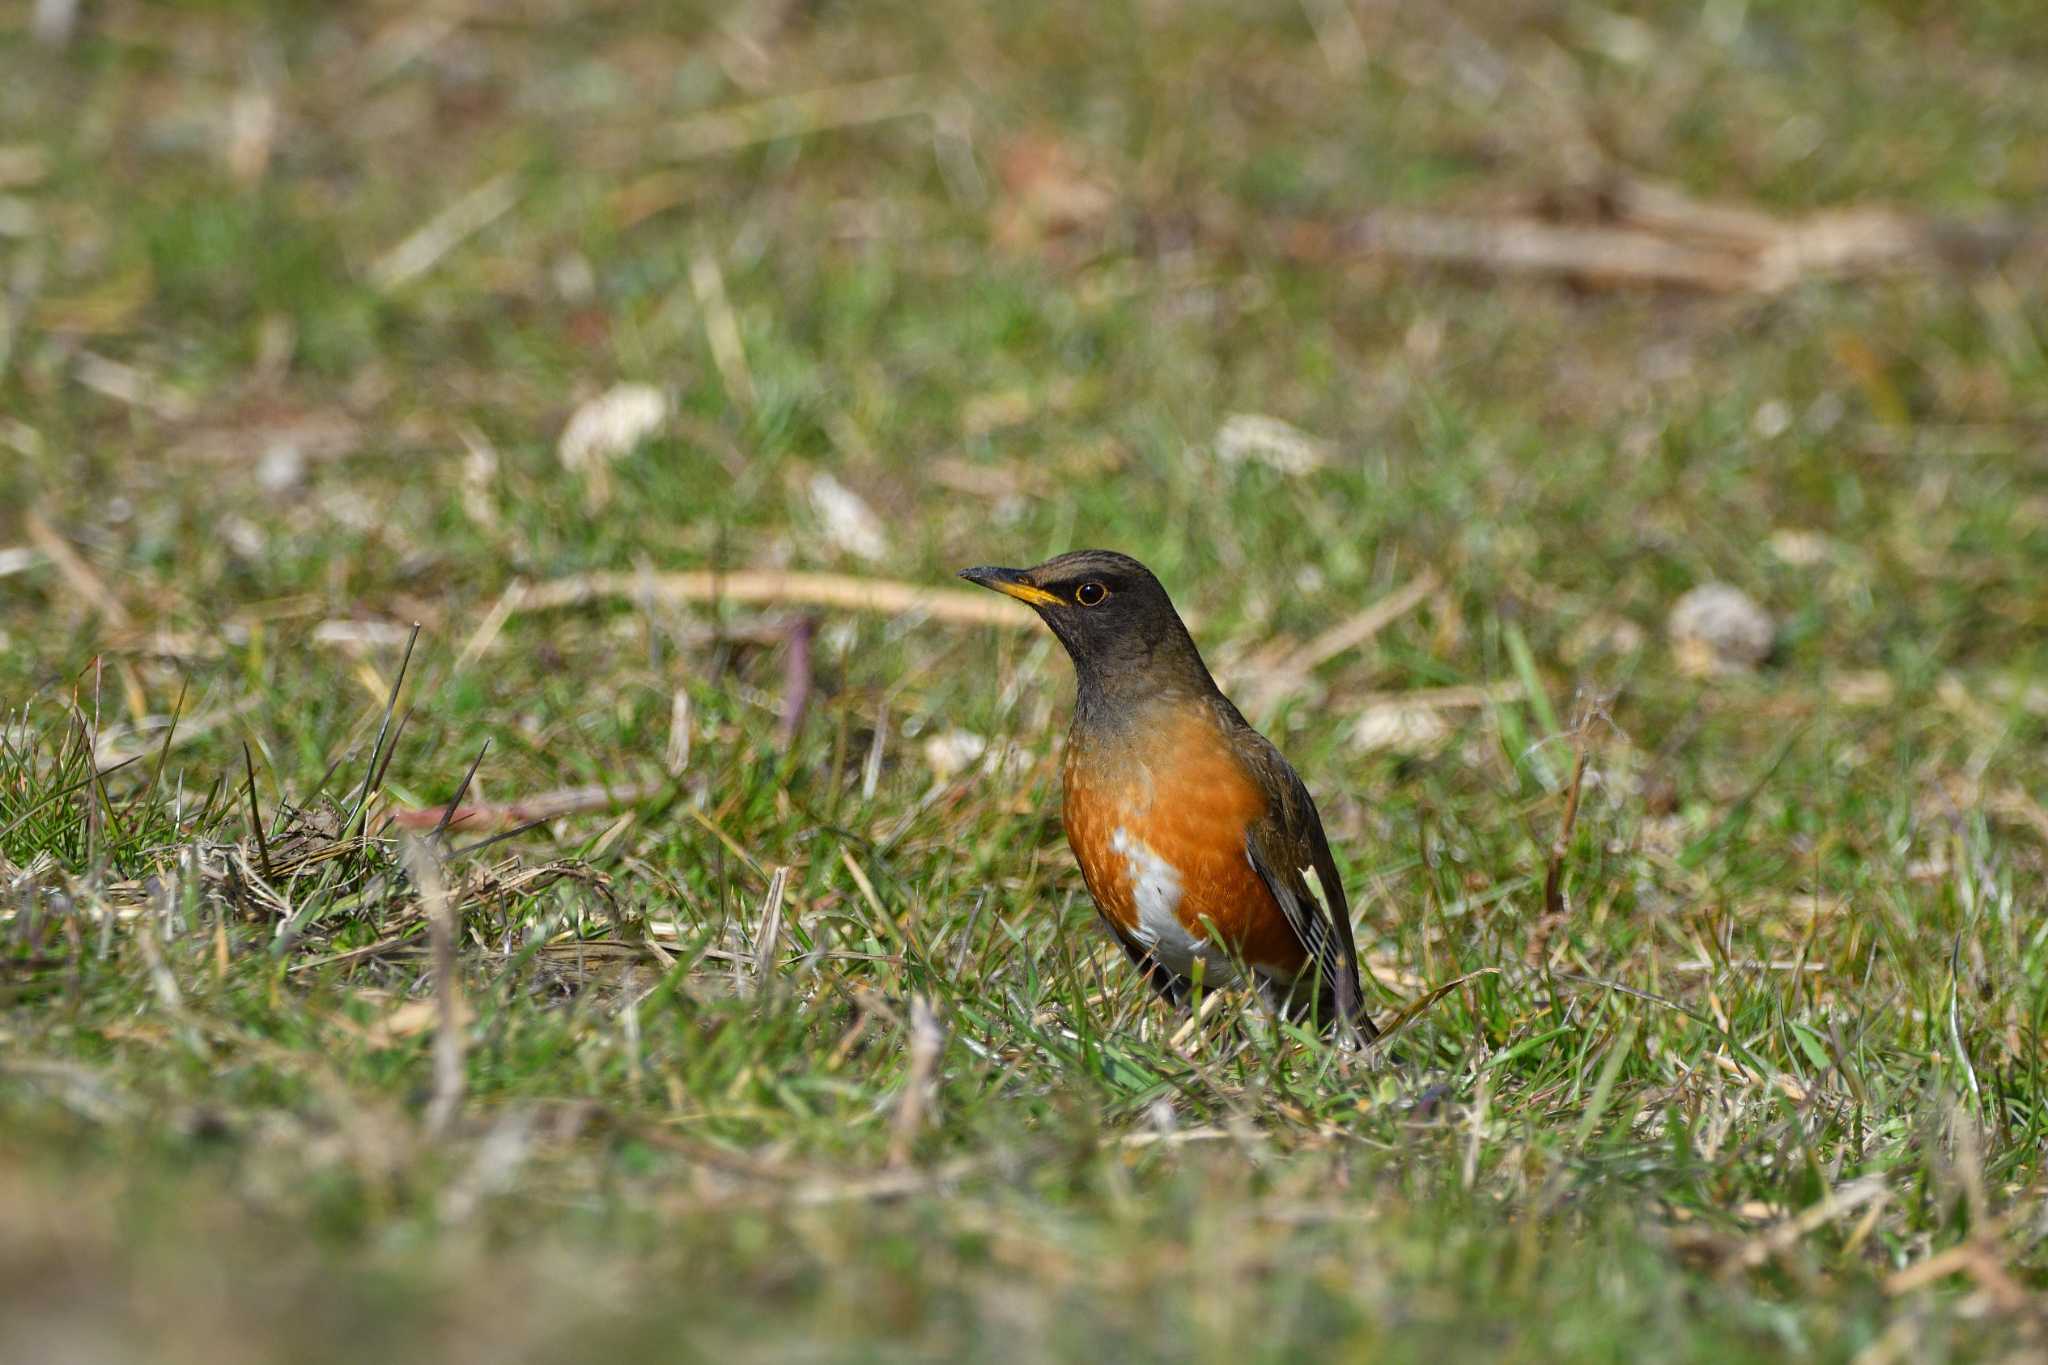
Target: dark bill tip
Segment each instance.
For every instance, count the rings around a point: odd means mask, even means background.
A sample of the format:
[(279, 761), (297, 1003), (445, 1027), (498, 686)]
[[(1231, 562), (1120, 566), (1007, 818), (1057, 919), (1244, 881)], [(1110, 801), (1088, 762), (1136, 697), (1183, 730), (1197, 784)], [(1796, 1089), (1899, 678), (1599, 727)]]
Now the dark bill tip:
[(965, 580), (1015, 598), (1035, 607), (1061, 605), (1059, 598), (1029, 582), (1022, 570), (992, 566), (976, 566), (959, 571), (958, 576)]

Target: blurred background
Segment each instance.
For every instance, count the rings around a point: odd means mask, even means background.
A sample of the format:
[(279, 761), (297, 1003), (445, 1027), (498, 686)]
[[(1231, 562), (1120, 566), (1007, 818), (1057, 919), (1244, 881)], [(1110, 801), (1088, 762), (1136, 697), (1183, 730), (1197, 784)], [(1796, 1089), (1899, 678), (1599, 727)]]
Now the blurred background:
[[(1539, 738), (1582, 686), (1661, 732), (1697, 707), (1700, 676), (1771, 670), (1834, 705), (1918, 707), (1945, 687), (2038, 728), (2048, 493), (2040, 203), (2048, 173), (2043, 33), (2031, 5), (1495, 3), (1454, 7), (1322, 0), (1246, 5), (63, 4), (9, 7), (0, 172), (0, 498), (0, 676), (26, 693), (106, 659), (101, 724), (156, 734), (179, 696), (221, 725), (257, 681), (302, 722), (257, 747), (301, 779), (328, 766), (333, 727), (383, 698), (412, 622), (425, 625), (430, 667), (470, 655), (412, 738), (444, 784), (482, 722), (522, 707), (528, 735), (588, 730), (593, 695), (621, 708), (610, 740), (505, 749), (484, 778), (535, 791), (647, 766), (630, 734), (688, 671), (646, 641), (683, 627), (694, 597), (664, 594), (661, 622), (606, 614), (667, 570), (800, 569), (938, 585), (958, 566), (1107, 544), (1150, 562), (1199, 621), (1212, 659), (1262, 722), (1348, 733), (1353, 753), (1425, 756), (1541, 665), (1554, 692)], [(992, 704), (950, 683), (981, 643), (838, 616), (818, 643), (825, 694), (986, 736)], [(737, 666), (776, 720), (784, 614), (705, 667)], [(1374, 650), (1318, 633), (1394, 605)], [(513, 608), (515, 582), (596, 612)], [(1699, 751), (1745, 764), (1762, 733)], [(1043, 731), (1056, 689), (1045, 686), (1018, 724)], [(1466, 687), (1427, 705), (1377, 705), (1425, 687)]]
[[(518, 847), (603, 869), (635, 912), (725, 926), (727, 882), (758, 906), (768, 864), (795, 866), (793, 918), (908, 897), (983, 944), (982, 886), (1014, 923), (1086, 932), (1051, 816), (1066, 666), (1019, 610), (947, 595), (953, 569), (1099, 544), (1137, 554), (1168, 583), (1228, 687), (1305, 770), (1340, 848), (1385, 1006), (1477, 965), (1558, 957), (1720, 1010), (1704, 976), (1662, 981), (1646, 963), (1745, 935), (1754, 962), (1814, 953), (1814, 1020), (1871, 989), (1870, 937), (1835, 913), (1884, 903), (1901, 1067), (1895, 1117), (1964, 1082), (1929, 1021), (1947, 1009), (1957, 1042), (2038, 1059), (2039, 951), (1970, 950), (1984, 905), (2039, 904), (2048, 799), (2048, 25), (2033, 0), (1811, 0), (1168, 3), (298, 3), (0, 2), (0, 687), (13, 743), (90, 713), (89, 752), (111, 763), (171, 740), (196, 794), (222, 773), (270, 803), (310, 800), (339, 763), (362, 764), (404, 678), (409, 712), (380, 786), (393, 817), (428, 823), (458, 789), (499, 825), (546, 821)], [(939, 1310), (886, 1264), (836, 1298), (754, 1245), (731, 1302), (804, 1302), (850, 1318), (878, 1292), (904, 1331), (944, 1347), (956, 1315), (1062, 1341), (1060, 1277)], [(88, 1270), (52, 1290), (58, 1340), (126, 1233), (64, 1216), (118, 1185), (91, 1160), (35, 1224)], [(1538, 893), (1576, 751), (1593, 751), (1579, 849), (1601, 928), (1576, 935)], [(16, 759), (0, 858), (103, 871), (90, 821), (27, 839), (57, 773)], [(347, 1199), (307, 1196), (315, 1216), (362, 1233), (406, 1205), (352, 1156)], [(76, 1121), (35, 1119), (0, 1175), (31, 1202)], [(820, 1157), (862, 1138), (776, 1126), (766, 1090), (727, 1135)], [(573, 1075), (506, 1064), (489, 1085), (550, 1094), (618, 1084), (610, 1051)], [(1522, 1036), (1458, 997), (1423, 1058)], [(171, 1250), (123, 1310), (145, 1326), (192, 1288)], [(151, 1045), (99, 1032), (92, 1056), (158, 1078)], [(400, 1111), (407, 1081), (374, 1054), (353, 1081)], [(703, 1078), (704, 1094), (748, 1094), (788, 1058)], [(61, 1051), (49, 1015), (14, 1012), (13, 1037)], [(353, 952), (378, 934), (342, 915), (319, 952)], [(764, 574), (744, 601), (681, 574)], [(186, 1058), (171, 1088), (206, 1095), (208, 1069)], [(319, 1315), (276, 1332), (347, 1340)]]
[[(1095, 541), (1126, 546), (1232, 630), (1307, 630), (1427, 561), (1476, 599), (1517, 598), (1539, 653), (1605, 612), (1654, 629), (1669, 598), (1701, 579), (1729, 579), (1789, 618), (1795, 660), (1852, 662), (2031, 642), (2041, 612), (2025, 571), (2042, 542), (2038, 204), (2048, 172), (2039, 15), (2017, 4), (1404, 5), (1317, 0), (1266, 5), (899, 6), (15, 4), (5, 32), (6, 496), (122, 566), (124, 594), (198, 609), (311, 593), (323, 611), (440, 620), (516, 575), (723, 563), (873, 569), (908, 578)], [(625, 384), (653, 391), (593, 464), (562, 441), (578, 407)], [(8, 596), (57, 611), (28, 643), (61, 659), (62, 580), (16, 571)]]

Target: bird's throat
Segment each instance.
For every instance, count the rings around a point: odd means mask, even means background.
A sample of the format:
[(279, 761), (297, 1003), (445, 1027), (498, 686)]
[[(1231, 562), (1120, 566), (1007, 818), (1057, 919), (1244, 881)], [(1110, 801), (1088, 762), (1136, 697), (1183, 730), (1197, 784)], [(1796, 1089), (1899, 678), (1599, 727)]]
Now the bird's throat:
[(1175, 648), (1158, 648), (1134, 657), (1076, 659), (1075, 728), (1107, 736), (1147, 727), (1163, 709), (1218, 697), (1218, 689), (1193, 644), (1184, 635)]

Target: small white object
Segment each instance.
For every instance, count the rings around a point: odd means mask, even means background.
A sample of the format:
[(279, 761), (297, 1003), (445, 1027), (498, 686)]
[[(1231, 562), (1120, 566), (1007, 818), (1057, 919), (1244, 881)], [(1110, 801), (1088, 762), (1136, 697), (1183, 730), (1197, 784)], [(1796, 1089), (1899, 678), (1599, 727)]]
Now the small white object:
[(225, 542), (237, 555), (246, 560), (252, 560), (261, 556), (267, 548), (269, 538), (261, 528), (245, 517), (229, 514), (219, 521), (217, 528)]
[(28, 546), (16, 546), (14, 547), (0, 547), (0, 577), (5, 577), (22, 572), (40, 563), (43, 557), (39, 550)]
[(1824, 563), (1832, 552), (1832, 545), (1826, 536), (1813, 531), (1791, 527), (1782, 527), (1772, 532), (1767, 543), (1774, 556), (1787, 565), (1802, 568), (1813, 567)]
[(888, 548), (882, 522), (866, 501), (828, 472), (821, 471), (814, 476), (809, 485), (809, 496), (826, 538), (839, 549), (866, 560), (879, 560), (886, 556)]
[(1792, 424), (1793, 416), (1790, 406), (1782, 399), (1770, 399), (1759, 405), (1752, 417), (1751, 429), (1759, 439), (1769, 440), (1783, 434)]
[(317, 644), (356, 650), (375, 648), (391, 648), (404, 645), (411, 637), (411, 627), (396, 622), (342, 619), (328, 619), (319, 623), (312, 632), (312, 641)]
[(307, 463), (305, 455), (299, 444), (287, 435), (271, 442), (261, 457), (256, 468), (257, 482), (264, 491), (275, 496), (289, 493), (304, 483), (307, 472)]
[(955, 729), (927, 738), (923, 745), (923, 754), (935, 777), (942, 781), (949, 779), (983, 756), (989, 744), (983, 736), (968, 731)]
[(1727, 675), (1751, 672), (1767, 658), (1776, 637), (1773, 619), (1748, 595), (1725, 583), (1706, 583), (1692, 589), (1679, 598), (1668, 617), (1667, 629), (1680, 670), (1699, 676)]
[(1281, 473), (1297, 477), (1311, 473), (1328, 462), (1330, 451), (1327, 443), (1278, 418), (1266, 415), (1241, 413), (1228, 416), (1218, 430), (1214, 442), (1215, 453), (1226, 463), (1237, 464), (1250, 459), (1262, 463)]
[(662, 426), (668, 414), (668, 401), (661, 391), (649, 385), (630, 383), (615, 385), (605, 393), (579, 406), (566, 426), (558, 444), (558, 457), (565, 468), (579, 473), (628, 453)]
[(565, 469), (584, 478), (591, 503), (602, 504), (609, 496), (608, 468), (613, 461), (631, 451), (662, 427), (668, 416), (668, 399), (660, 390), (645, 384), (622, 383), (578, 407), (565, 427), (557, 446), (558, 459)]
[(1451, 727), (1434, 708), (1386, 701), (1370, 706), (1360, 713), (1354, 725), (1352, 739), (1355, 746), (1367, 752), (1385, 751), (1409, 755), (1426, 755), (1438, 749), (1451, 734)]
[(68, 45), (76, 29), (80, 0), (36, 0), (32, 22), (32, 31), (37, 41), (50, 48), (61, 48)]
[(565, 302), (579, 305), (590, 301), (596, 295), (597, 277), (591, 262), (580, 252), (570, 251), (558, 256), (550, 266), (550, 279), (557, 293)]

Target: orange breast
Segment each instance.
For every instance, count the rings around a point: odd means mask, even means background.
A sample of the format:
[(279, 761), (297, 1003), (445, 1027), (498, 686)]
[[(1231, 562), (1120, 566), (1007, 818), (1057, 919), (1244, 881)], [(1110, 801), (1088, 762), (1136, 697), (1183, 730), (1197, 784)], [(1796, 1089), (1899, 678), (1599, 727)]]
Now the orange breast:
[[(1188, 972), (1187, 960), (1216, 938), (1252, 966), (1290, 976), (1304, 966), (1305, 953), (1245, 853), (1245, 831), (1266, 810), (1266, 798), (1211, 717), (1191, 710), (1167, 714), (1126, 741), (1070, 743), (1065, 762), (1063, 818), (1067, 835), (1092, 896), (1106, 915), (1181, 975)], [(1213, 962), (1207, 979), (1218, 980)]]

